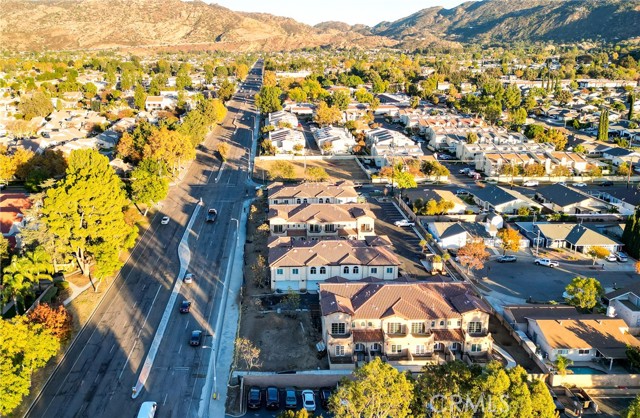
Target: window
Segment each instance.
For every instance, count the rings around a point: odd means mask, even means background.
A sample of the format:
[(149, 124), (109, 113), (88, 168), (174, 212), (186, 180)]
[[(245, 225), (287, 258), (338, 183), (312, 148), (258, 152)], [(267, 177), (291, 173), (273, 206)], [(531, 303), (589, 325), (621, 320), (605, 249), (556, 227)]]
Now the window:
[(317, 271), (316, 267), (311, 267), (310, 272), (310, 274), (315, 275)]
[(346, 324), (344, 323), (332, 323), (331, 326), (331, 334), (336, 335), (345, 334), (346, 332)]
[(424, 355), (426, 351), (424, 345), (416, 345), (415, 352), (416, 355)]
[(569, 350), (567, 349), (558, 349), (557, 352), (558, 355), (567, 355)]
[(339, 345), (341, 346), (335, 346), (335, 355), (338, 356), (344, 356), (344, 346)]
[(324, 227), (325, 232), (335, 232), (335, 225), (331, 224), (326, 224)]
[(274, 204), (278, 204), (278, 200), (276, 198), (274, 201)]
[(371, 350), (374, 351), (380, 351), (381, 349), (381, 347), (379, 343), (373, 343), (371, 346)]
[(445, 324), (445, 321), (443, 320), (440, 321), (440, 325), (442, 328)]
[(369, 270), (371, 270), (371, 274), (377, 274), (377, 268), (375, 267), (373, 267)]
[(312, 233), (320, 233), (321, 231), (322, 230), (320, 225), (315, 224), (311, 224), (309, 227), (309, 231)]
[(349, 267), (347, 266), (346, 265), (343, 269), (343, 273), (345, 274), (349, 274)]
[(394, 344), (395, 345), (391, 345), (391, 353), (393, 354), (397, 354), (401, 353), (402, 349), (402, 347), (399, 343), (398, 345)]
[(363, 232), (372, 232), (373, 230), (372, 226), (369, 224), (362, 224), (360, 230)]
[(320, 274), (326, 274), (326, 268), (324, 267), (320, 267)]
[(388, 333), (391, 334), (401, 334), (402, 332), (402, 324), (400, 323), (388, 323)]
[(284, 230), (283, 225), (274, 225), (273, 227), (274, 233), (280, 233), (284, 232)]
[(298, 275), (299, 273), (299, 269), (297, 268), (293, 268), (292, 270), (292, 274), (294, 275)]
[(457, 322), (457, 326), (461, 326), (461, 320), (458, 320)]
[(590, 350), (588, 349), (579, 349), (578, 352), (579, 355), (588, 355), (590, 352)]
[(303, 201), (304, 204), (308, 203), (308, 202), (307, 198), (304, 198)]
[(414, 334), (424, 334), (425, 332), (425, 324), (423, 323), (418, 323), (412, 323), (411, 326), (411, 333)]
[(368, 322), (368, 327), (372, 327), (372, 322)]
[(359, 272), (359, 268), (358, 266), (354, 266), (353, 268), (353, 272), (354, 274), (358, 274)]
[(364, 344), (360, 343), (356, 343), (355, 346), (355, 351), (364, 351), (365, 349)]
[(324, 203), (324, 199), (323, 198), (319, 198), (319, 203)]
[(481, 333), (482, 329), (482, 323), (480, 322), (469, 322), (468, 325), (468, 333), (472, 333), (470, 334), (477, 333)]
[(386, 269), (386, 273), (388, 274), (392, 274), (393, 272), (393, 268), (391, 267), (387, 267)]
[(365, 327), (366, 325), (367, 324), (363, 321), (361, 321), (360, 325), (361, 327)]
[(472, 344), (471, 347), (471, 352), (481, 352), (482, 350), (482, 345), (480, 344)]
[(431, 321), (431, 328), (434, 328), (436, 325), (436, 321)]
[(298, 198), (296, 201), (297, 204), (301, 204), (301, 199)]
[(277, 270), (276, 268), (276, 274), (279, 275), (283, 275), (283, 270), (282, 268), (278, 268)]

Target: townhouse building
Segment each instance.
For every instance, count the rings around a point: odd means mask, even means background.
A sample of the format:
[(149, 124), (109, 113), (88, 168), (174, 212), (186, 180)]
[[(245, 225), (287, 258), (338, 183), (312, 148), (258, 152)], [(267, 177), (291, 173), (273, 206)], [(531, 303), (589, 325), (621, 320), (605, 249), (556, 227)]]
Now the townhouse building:
[(421, 147), (405, 135), (401, 133), (383, 128), (371, 130), (366, 133), (366, 142), (370, 147), (372, 159), (378, 167), (382, 167), (388, 164), (388, 158), (396, 156), (423, 156), (424, 154)]
[(315, 182), (300, 183), (293, 185), (281, 183), (272, 183), (268, 189), (268, 202), (270, 206), (274, 205), (303, 204), (337, 204), (358, 203), (358, 194), (352, 182), (348, 181), (340, 181), (335, 183)]
[(306, 142), (303, 133), (295, 129), (285, 128), (280, 128), (268, 133), (268, 137), (272, 144), (276, 149), (276, 154), (284, 154), (298, 152), (303, 152), (305, 147)]

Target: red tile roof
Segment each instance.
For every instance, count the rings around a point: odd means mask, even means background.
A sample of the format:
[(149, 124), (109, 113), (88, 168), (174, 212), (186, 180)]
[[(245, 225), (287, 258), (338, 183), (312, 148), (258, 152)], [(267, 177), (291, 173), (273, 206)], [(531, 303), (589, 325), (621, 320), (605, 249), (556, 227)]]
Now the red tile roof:
[(3, 193), (0, 196), (0, 229), (3, 234), (8, 234), (14, 222), (22, 220), (23, 211), (31, 207), (31, 202), (26, 194), (20, 193)]

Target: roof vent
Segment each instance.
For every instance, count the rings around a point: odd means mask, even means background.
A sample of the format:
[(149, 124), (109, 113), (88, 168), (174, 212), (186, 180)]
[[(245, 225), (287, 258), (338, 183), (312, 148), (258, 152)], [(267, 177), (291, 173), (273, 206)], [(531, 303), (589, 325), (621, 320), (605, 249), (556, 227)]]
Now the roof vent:
[(558, 324), (562, 326), (563, 323), (562, 320), (557, 320)]

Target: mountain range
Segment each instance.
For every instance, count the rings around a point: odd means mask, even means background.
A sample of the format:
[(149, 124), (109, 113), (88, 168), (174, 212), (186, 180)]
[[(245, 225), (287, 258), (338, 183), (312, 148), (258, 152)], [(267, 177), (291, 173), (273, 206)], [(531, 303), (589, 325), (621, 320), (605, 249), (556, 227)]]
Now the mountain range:
[(640, 0), (487, 0), (466, 2), (454, 8), (430, 7), (393, 22), (382, 22), (374, 26), (350, 25), (337, 21), (310, 26), (289, 18), (260, 13), (236, 12), (218, 5), (196, 1), (186, 2), (178, 0), (0, 0), (0, 48), (13, 51), (125, 48), (170, 49), (209, 49), (251, 51), (273, 51), (322, 46), (364, 48), (394, 46), (410, 49), (432, 45), (454, 45), (460, 42), (484, 43), (491, 42), (536, 41), (574, 42), (584, 39), (615, 41), (640, 37)]

